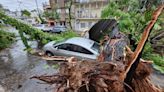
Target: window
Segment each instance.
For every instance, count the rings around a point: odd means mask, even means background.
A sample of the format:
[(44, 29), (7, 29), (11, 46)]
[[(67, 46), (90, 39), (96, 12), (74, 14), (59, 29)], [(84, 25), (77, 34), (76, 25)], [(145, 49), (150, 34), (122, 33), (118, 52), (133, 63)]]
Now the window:
[(59, 48), (57, 49), (69, 50), (67, 51), (72, 51), (72, 48), (70, 44), (63, 44), (56, 46)]
[(61, 9), (57, 9), (57, 13), (61, 13)]
[(93, 54), (93, 53), (86, 49), (80, 46), (72, 44), (64, 44), (56, 46), (59, 48), (57, 49), (61, 49), (75, 52), (86, 54)]
[(89, 22), (88, 25), (88, 27), (92, 27), (92, 22)]
[(69, 12), (69, 9), (65, 9), (65, 11), (68, 15)]
[(100, 45), (99, 44), (95, 42), (91, 48), (92, 49), (99, 53), (100, 51)]
[(86, 24), (85, 23), (81, 23), (81, 28), (85, 28), (86, 26)]
[(93, 53), (82, 47), (78, 46), (77, 47), (77, 52), (87, 54), (93, 54)]

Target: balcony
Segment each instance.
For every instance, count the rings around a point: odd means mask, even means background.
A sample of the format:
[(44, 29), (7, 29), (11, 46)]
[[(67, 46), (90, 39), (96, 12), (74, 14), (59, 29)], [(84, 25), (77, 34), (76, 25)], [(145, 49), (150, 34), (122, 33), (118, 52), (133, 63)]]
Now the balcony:
[(96, 14), (77, 14), (76, 17), (76, 19), (92, 19), (90, 20), (96, 19), (100, 19), (101, 17)]
[(84, 4), (88, 3), (101, 2), (109, 2), (109, 0), (75, 0), (75, 3), (78, 4)]

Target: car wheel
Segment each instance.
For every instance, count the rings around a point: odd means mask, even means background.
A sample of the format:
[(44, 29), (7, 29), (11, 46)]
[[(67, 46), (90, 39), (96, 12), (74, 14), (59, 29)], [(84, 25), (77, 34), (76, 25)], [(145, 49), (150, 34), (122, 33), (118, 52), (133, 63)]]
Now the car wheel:
[(53, 56), (53, 53), (49, 51), (46, 51), (46, 55), (50, 57)]

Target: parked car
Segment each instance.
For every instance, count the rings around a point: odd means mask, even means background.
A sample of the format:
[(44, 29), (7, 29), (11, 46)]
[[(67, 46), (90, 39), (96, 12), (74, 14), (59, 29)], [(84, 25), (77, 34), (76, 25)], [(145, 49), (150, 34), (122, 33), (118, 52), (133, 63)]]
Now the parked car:
[(50, 32), (56, 33), (66, 32), (64, 31), (66, 31), (66, 27), (64, 26), (56, 26), (52, 28), (54, 29)]
[(47, 25), (49, 24), (38, 24), (34, 27), (41, 30), (45, 32), (49, 32), (53, 30), (53, 27), (49, 26)]
[(46, 55), (51, 56), (55, 55), (64, 56), (74, 56), (80, 59), (90, 59), (95, 60), (99, 54), (99, 44), (96, 42), (92, 40), (85, 38), (79, 37), (75, 37), (64, 41), (58, 42), (53, 41), (45, 45), (43, 49)]

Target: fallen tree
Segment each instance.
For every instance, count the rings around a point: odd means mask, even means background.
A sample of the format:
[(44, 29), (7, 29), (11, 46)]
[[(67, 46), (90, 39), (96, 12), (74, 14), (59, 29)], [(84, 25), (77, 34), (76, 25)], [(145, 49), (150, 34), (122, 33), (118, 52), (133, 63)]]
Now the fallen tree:
[[(74, 32), (69, 30), (66, 32), (64, 32), (60, 34), (54, 34), (46, 33), (38, 29), (33, 27), (32, 25), (28, 24), (25, 23), (20, 20), (18, 20), (7, 15), (3, 12), (0, 11), (0, 19), (6, 24), (8, 24), (17, 29), (24, 44), (26, 48), (26, 49), (30, 49), (31, 48), (29, 44), (28, 45), (28, 40), (36, 40), (38, 42), (38, 46), (41, 47), (50, 41), (57, 41), (61, 40), (66, 39), (77, 36), (78, 35)], [(29, 38), (28, 38), (24, 35), (29, 35)]]
[[(52, 84), (56, 84), (56, 92), (160, 92), (162, 91), (150, 82), (149, 76), (151, 72), (150, 62), (145, 61), (141, 59), (142, 52), (149, 35), (151, 30), (153, 27), (158, 17), (162, 11), (164, 7), (164, 5), (161, 5), (154, 13), (152, 17), (152, 19), (143, 32), (141, 40), (140, 40), (136, 49), (134, 52), (130, 50), (130, 48), (124, 44), (123, 43), (123, 47), (121, 55), (117, 55), (116, 52), (117, 47), (117, 43), (122, 43), (122, 36), (119, 36), (112, 39), (108, 39), (108, 38), (104, 40), (105, 47), (102, 51), (97, 61), (86, 60), (82, 60), (80, 61), (73, 57), (66, 59), (64, 59), (65, 62), (61, 63), (59, 71), (59, 73), (54, 75), (48, 76), (43, 75), (41, 76), (34, 76), (31, 78), (35, 78), (46, 82), (47, 83)], [(112, 48), (111, 53), (107, 53), (110, 48)], [(111, 56), (111, 58), (107, 57)]]

